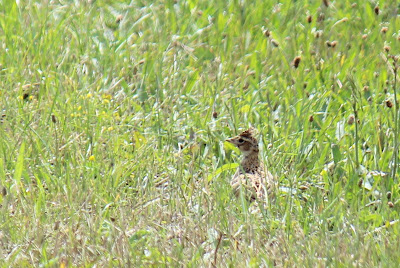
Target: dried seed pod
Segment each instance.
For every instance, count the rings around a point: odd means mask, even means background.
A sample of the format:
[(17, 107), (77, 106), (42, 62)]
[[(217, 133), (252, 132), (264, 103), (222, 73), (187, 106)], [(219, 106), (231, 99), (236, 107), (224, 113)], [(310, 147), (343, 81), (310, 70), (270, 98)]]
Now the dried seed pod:
[(298, 56), (294, 58), (293, 63), (292, 63), (295, 68), (298, 68), (299, 64), (300, 64), (301, 58), (302, 57)]
[(323, 32), (321, 31), (323, 30), (320, 30), (316, 31), (314, 35), (316, 37), (314, 38), (318, 38), (321, 37)]
[(6, 116), (6, 114), (2, 114), (0, 118), (0, 123), (3, 123)]
[(388, 205), (391, 209), (392, 208), (394, 207), (394, 204), (390, 201), (389, 200)]
[(352, 125), (353, 124), (355, 120), (355, 116), (354, 115), (350, 115), (347, 122), (348, 125)]
[(386, 100), (386, 105), (388, 108), (392, 108), (393, 107), (393, 103), (389, 100)]
[(310, 23), (312, 22), (312, 16), (310, 15), (308, 16), (307, 17), (307, 22)]
[(276, 39), (271, 39), (271, 43), (272, 43), (274, 47), (278, 47), (279, 45), (278, 41), (274, 40)]
[(309, 118), (309, 122), (313, 122), (314, 120), (314, 119), (313, 115), (310, 115)]
[(51, 116), (52, 121), (54, 124), (57, 123), (57, 120), (55, 115), (53, 113)]
[(218, 114), (215, 110), (212, 115), (215, 120), (218, 116)]
[(386, 51), (387, 54), (390, 50), (392, 48), (389, 46), (384, 46), (384, 50)]
[(388, 27), (382, 27), (381, 30), (381, 32), (385, 34), (388, 30)]
[(330, 4), (328, 0), (323, 0), (324, 5), (327, 7), (329, 7), (329, 3)]
[(308, 189), (308, 186), (304, 185), (300, 185), (302, 186), (299, 186), (299, 189), (302, 191), (304, 191)]
[(379, 6), (375, 6), (374, 11), (376, 15), (379, 15), (380, 11)]
[(271, 33), (268, 29), (263, 32), (266, 37), (270, 37)]

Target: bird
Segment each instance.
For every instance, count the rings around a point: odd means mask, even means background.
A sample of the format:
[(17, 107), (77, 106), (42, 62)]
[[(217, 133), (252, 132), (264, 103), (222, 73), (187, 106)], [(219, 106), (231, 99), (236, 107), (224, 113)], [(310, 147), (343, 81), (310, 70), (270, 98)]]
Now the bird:
[(258, 141), (255, 136), (256, 134), (256, 128), (251, 127), (237, 136), (227, 139), (226, 141), (236, 146), (241, 152), (243, 156), (242, 160), (236, 172), (232, 178), (230, 184), (236, 196), (240, 195), (240, 189), (244, 190), (246, 199), (250, 201), (263, 200), (268, 196), (271, 196), (276, 184), (274, 177), (267, 169), (259, 157), (259, 148)]

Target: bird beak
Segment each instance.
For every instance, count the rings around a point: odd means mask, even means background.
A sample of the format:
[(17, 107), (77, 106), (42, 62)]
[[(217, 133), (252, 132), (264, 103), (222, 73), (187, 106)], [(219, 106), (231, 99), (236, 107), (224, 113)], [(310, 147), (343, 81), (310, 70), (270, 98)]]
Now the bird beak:
[(233, 143), (233, 142), (232, 138), (230, 138), (225, 140), (228, 142)]

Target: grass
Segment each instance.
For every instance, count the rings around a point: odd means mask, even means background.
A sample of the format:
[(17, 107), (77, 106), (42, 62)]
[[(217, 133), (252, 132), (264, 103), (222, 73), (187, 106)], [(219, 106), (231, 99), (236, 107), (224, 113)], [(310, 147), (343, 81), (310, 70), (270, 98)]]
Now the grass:
[[(399, 117), (396, 91), (397, 57), (400, 47), (398, 7), (393, 1), (308, 1), (294, 1), (278, 4), (274, 1), (141, 1), (3, 1), (0, 5), (0, 101), (1, 105), (0, 144), (0, 260), (2, 266), (88, 267), (93, 266), (219, 266), (309, 266), (326, 267), (372, 266), (393, 267), (400, 261), (399, 185), (398, 162)], [(280, 191), (264, 211), (252, 215), (249, 203), (233, 197), (229, 182), (240, 154), (224, 140), (251, 125), (260, 131), (263, 158), (281, 186), (296, 189), (295, 195)], [(293, 66), (295, 57), (301, 57), (297, 69)]]

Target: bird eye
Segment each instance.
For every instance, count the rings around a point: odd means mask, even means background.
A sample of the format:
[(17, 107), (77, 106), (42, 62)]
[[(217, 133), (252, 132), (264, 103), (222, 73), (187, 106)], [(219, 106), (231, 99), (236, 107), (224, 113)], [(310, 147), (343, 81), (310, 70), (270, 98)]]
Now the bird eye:
[(243, 143), (245, 141), (242, 139), (237, 140), (240, 142), (238, 143)]

